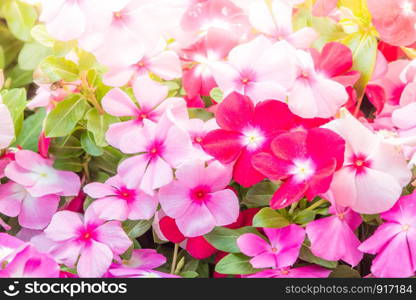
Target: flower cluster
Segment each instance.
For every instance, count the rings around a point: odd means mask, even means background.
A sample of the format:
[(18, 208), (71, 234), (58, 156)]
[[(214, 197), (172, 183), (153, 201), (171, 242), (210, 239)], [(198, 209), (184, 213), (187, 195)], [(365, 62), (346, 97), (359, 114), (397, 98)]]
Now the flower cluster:
[(168, 278), (221, 277), (411, 277), (416, 275), (416, 137), (416, 0), (11, 0), (0, 2), (0, 10), (5, 22), (0, 22), (0, 259), (0, 277), (164, 277)]

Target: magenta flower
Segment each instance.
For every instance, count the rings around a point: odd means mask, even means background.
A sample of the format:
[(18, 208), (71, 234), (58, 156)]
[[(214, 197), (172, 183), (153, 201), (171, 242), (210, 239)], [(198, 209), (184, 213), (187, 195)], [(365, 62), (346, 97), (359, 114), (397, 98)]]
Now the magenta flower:
[(99, 217), (106, 220), (116, 220), (123, 221), (127, 219), (134, 220), (144, 219), (148, 220), (152, 218), (156, 211), (158, 204), (158, 199), (154, 196), (150, 196), (144, 193), (135, 187), (130, 187), (125, 184), (120, 176), (118, 175), (110, 178), (103, 184), (98, 182), (88, 184), (84, 188), (85, 193), (89, 195), (90, 197), (98, 199), (91, 204)]
[(381, 137), (376, 135), (363, 125), (348, 112), (345, 109), (341, 118), (328, 123), (325, 127), (330, 129), (341, 135), (346, 140), (346, 147), (344, 164), (342, 168), (335, 173), (330, 189), (334, 200), (340, 206), (352, 208), (355, 212), (367, 214), (374, 214), (383, 212), (388, 210), (394, 205), (401, 195), (403, 187), (408, 184), (411, 178), (411, 173), (407, 166), (403, 156), (395, 147), (384, 142)]
[(376, 232), (359, 246), (359, 250), (368, 253), (377, 255), (372, 263), (371, 270), (372, 274), (378, 277), (407, 277), (414, 276), (416, 268), (416, 193), (401, 197), (392, 209), (380, 215), (385, 222), (377, 228)]
[(333, 270), (326, 269), (316, 265), (312, 265), (308, 266), (294, 268), (276, 269), (272, 269), (266, 270), (253, 274), (247, 275), (243, 275), (243, 278), (327, 278)]
[(49, 159), (45, 159), (35, 152), (25, 150), (21, 150), (15, 153), (15, 160), (8, 165), (5, 170), (5, 174), (8, 178), (21, 185), (28, 191), (31, 196), (36, 197), (40, 197), (53, 194), (60, 196), (76, 196), (80, 189), (81, 184), (80, 179), (75, 173), (66, 171), (60, 171), (53, 168), (53, 161)]
[[(296, 49), (285, 41), (278, 42), (274, 44), (264, 36), (259, 36), (248, 43), (239, 45), (229, 52), (228, 62), (217, 62), (211, 63), (211, 70), (216, 82), (226, 97), (234, 91), (249, 97), (255, 103), (266, 100), (273, 99), (284, 101), (286, 98), (286, 93), (292, 86), (296, 77)], [(285, 73), (280, 71), (285, 69)]]
[(165, 273), (154, 270), (159, 267), (166, 263), (166, 258), (162, 255), (157, 253), (156, 250), (150, 249), (138, 249), (133, 251), (131, 258), (127, 261), (123, 262), (123, 264), (115, 264), (110, 268), (108, 272), (110, 276), (108, 277), (131, 278), (177, 278), (180, 276)]
[(304, 229), (297, 225), (292, 224), (283, 228), (276, 229), (274, 228), (263, 228), (264, 232), (270, 241), (268, 242), (256, 234), (248, 233), (241, 235), (237, 240), (237, 244), (243, 254), (253, 258), (249, 261), (254, 268), (279, 268), (279, 269), (291, 266), (295, 263), (298, 258), (301, 246), (305, 238), (305, 233)]
[(173, 168), (179, 167), (188, 157), (192, 150), (192, 145), (188, 133), (173, 124), (165, 114), (161, 120), (156, 124), (148, 120), (144, 120), (144, 127), (123, 138), (126, 146), (124, 150), (128, 153), (142, 153), (124, 160), (119, 166), (118, 172), (125, 184), (130, 187), (137, 187), (149, 195), (153, 195), (155, 190), (170, 183), (173, 179)]
[(162, 209), (167, 215), (175, 220), (178, 227), (182, 234), (187, 237), (194, 237), (203, 235), (210, 232), (216, 226), (222, 226), (230, 224), (237, 220), (239, 213), (239, 205), (238, 198), (234, 192), (226, 188), (231, 179), (231, 171), (229, 167), (216, 162), (214, 162), (205, 167), (205, 162), (201, 161), (191, 161), (178, 168), (176, 172), (176, 180), (166, 186), (161, 188), (159, 192), (159, 198)]
[[(237, 93), (231, 93), (218, 107), (216, 113), (216, 120), (221, 129), (215, 130), (207, 134), (202, 143), (203, 149), (209, 154), (224, 164), (228, 164), (235, 161), (233, 176), (234, 180), (243, 186), (248, 187), (257, 183), (264, 179), (264, 175), (258, 172), (251, 164), (251, 158), (256, 154), (267, 149), (272, 139), (284, 130), (287, 130), (296, 126), (294, 115), (288, 110), (287, 105), (279, 101), (270, 100), (262, 102), (254, 106), (250, 99)], [(279, 116), (278, 120), (274, 116)]]
[(22, 186), (11, 181), (7, 183), (0, 185), (0, 212), (5, 215), (10, 217), (14, 217), (18, 216), (19, 223), (22, 227), (39, 230), (44, 228), (49, 224), (52, 217), (58, 208), (60, 197), (56, 195), (46, 195), (38, 197), (31, 196), (31, 194)]
[(113, 260), (126, 251), (132, 244), (132, 242), (122, 228), (120, 222), (116, 221), (105, 222), (104, 220), (98, 218), (93, 208), (88, 208), (84, 216), (77, 213), (66, 211), (62, 211), (58, 212), (54, 215), (50, 224), (44, 231), (47, 238), (56, 243), (56, 246), (50, 250), (50, 254), (54, 256), (57, 261), (71, 268), (77, 265), (77, 272), (80, 277), (100, 277), (108, 270)]
[(139, 128), (143, 127), (143, 120), (149, 120), (157, 123), (165, 111), (170, 107), (174, 115), (179, 118), (183, 118), (183, 116), (187, 116), (186, 105), (185, 101), (179, 98), (172, 98), (166, 99), (168, 92), (168, 87), (158, 83), (145, 76), (141, 76), (134, 81), (133, 90), (139, 106), (124, 92), (118, 88), (113, 89), (107, 93), (102, 102), (104, 110), (111, 115), (118, 117), (131, 117), (132, 119), (128, 121), (112, 124), (106, 134), (106, 138), (110, 145), (119, 148), (122, 152), (130, 153), (129, 148), (131, 144), (131, 140), (127, 140), (127, 146), (121, 143), (123, 138)]
[(361, 242), (357, 237), (354, 232), (360, 225), (362, 222), (361, 216), (350, 209), (341, 207), (334, 204), (330, 209), (330, 211), (333, 215), (328, 217), (316, 220), (309, 223), (306, 227), (306, 232), (311, 244), (310, 248), (313, 254), (326, 260), (335, 261), (342, 260), (355, 267), (361, 260), (364, 254), (357, 249)]
[(0, 271), (0, 277), (5, 278), (58, 278), (60, 269), (58, 263), (48, 254), (39, 252), (34, 246), (28, 244), (18, 250), (14, 255), (11, 261), (8, 261), (5, 265)]
[(310, 201), (316, 196), (326, 192), (329, 188), (334, 172), (342, 166), (344, 157), (345, 143), (341, 137), (330, 130), (321, 128), (317, 128), (306, 131), (297, 131), (281, 134), (272, 141), (271, 146), (271, 153), (264, 152), (255, 155), (252, 159), (253, 166), (260, 172), (271, 180), (285, 180), (280, 187), (275, 193), (271, 199), (270, 206), (275, 209), (283, 208), (299, 200), (305, 195)]

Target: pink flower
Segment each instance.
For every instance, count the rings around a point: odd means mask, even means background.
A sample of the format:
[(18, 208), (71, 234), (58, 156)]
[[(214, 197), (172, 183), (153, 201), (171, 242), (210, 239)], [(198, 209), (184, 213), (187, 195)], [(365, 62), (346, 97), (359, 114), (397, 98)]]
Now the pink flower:
[(14, 255), (13, 259), (6, 264), (0, 271), (0, 277), (5, 278), (55, 278), (59, 277), (59, 266), (55, 260), (47, 254), (39, 252), (34, 246), (28, 244), (23, 247)]
[(119, 117), (132, 117), (131, 120), (119, 123), (111, 124), (106, 134), (106, 138), (110, 145), (118, 148), (124, 152), (128, 153), (131, 146), (131, 140), (128, 139), (126, 145), (122, 144), (122, 139), (143, 126), (143, 120), (149, 120), (155, 122), (159, 121), (164, 112), (169, 108), (173, 110), (173, 114), (182, 119), (182, 115), (187, 115), (185, 102), (179, 98), (166, 98), (168, 94), (168, 87), (151, 80), (148, 76), (143, 76), (136, 79), (133, 85), (133, 92), (138, 102), (139, 106), (124, 92), (118, 88), (110, 90), (102, 100), (102, 104), (105, 111), (111, 115)]
[(403, 187), (408, 184), (411, 178), (411, 173), (407, 166), (404, 158), (395, 147), (384, 142), (381, 137), (376, 135), (363, 125), (348, 112), (343, 109), (341, 119), (335, 120), (324, 126), (341, 135), (346, 141), (346, 146), (344, 164), (342, 168), (335, 173), (330, 189), (333, 195), (335, 203), (344, 207), (349, 207), (356, 212), (367, 214), (374, 214), (383, 212), (388, 210), (394, 205), (401, 195)]
[(0, 264), (2, 264), (2, 266), (5, 262), (9, 262), (12, 261), (17, 252), (24, 247), (25, 243), (21, 240), (15, 237), (5, 233), (0, 233)]
[[(79, 43), (82, 48), (93, 53), (99, 62), (107, 66), (128, 66), (134, 64), (142, 59), (145, 53), (146, 49), (153, 49), (160, 41), (162, 33), (158, 25), (153, 22), (148, 7), (151, 6), (153, 1), (145, 0), (124, 0), (122, 1), (111, 1), (110, 17), (105, 16), (105, 21), (95, 21), (85, 32), (79, 40)], [(97, 7), (102, 5), (98, 3)]]
[(56, 243), (56, 246), (51, 249), (50, 253), (60, 262), (71, 268), (77, 263), (77, 272), (80, 277), (99, 277), (103, 275), (111, 265), (113, 259), (117, 259), (119, 255), (123, 253), (130, 247), (132, 243), (122, 228), (120, 222), (116, 221), (105, 222), (104, 220), (98, 218), (93, 208), (88, 208), (84, 216), (78, 213), (67, 211), (61, 211), (56, 213), (48, 227), (44, 230), (46, 237)]
[[(333, 117), (342, 105), (346, 103), (349, 98), (344, 86), (340, 83), (331, 79), (330, 75), (316, 69), (313, 59), (310, 53), (300, 50), (296, 52), (297, 64), (297, 70), (295, 82), (289, 93), (288, 100), (288, 104), (291, 111), (302, 118), (317, 118), (315, 117), (326, 118)], [(341, 65), (337, 67), (345, 67)]]
[(249, 24), (248, 19), (241, 9), (228, 0), (193, 0), (188, 8), (183, 15), (181, 22), (182, 28), (187, 32), (203, 34), (212, 29), (220, 29), (228, 32), (227, 34), (235, 36), (239, 38), (243, 38), (247, 35), (251, 28)]
[(244, 275), (243, 278), (327, 278), (333, 270), (326, 269), (315, 265), (310, 265), (312, 266), (307, 266), (294, 268), (276, 269), (265, 270), (254, 274), (248, 275)]
[(341, 207), (334, 204), (330, 209), (330, 211), (333, 215), (328, 217), (316, 220), (309, 223), (306, 227), (306, 232), (311, 244), (310, 248), (313, 254), (326, 260), (335, 261), (342, 260), (355, 267), (361, 260), (364, 254), (357, 249), (360, 244), (360, 241), (357, 237), (354, 232), (362, 222), (361, 216), (350, 209)]
[(154, 49), (146, 49), (144, 56), (138, 61), (128, 66), (118, 66), (110, 67), (108, 72), (104, 74), (103, 82), (108, 85), (118, 87), (125, 85), (131, 81), (134, 82), (134, 79), (139, 76), (146, 76), (152, 73), (166, 80), (170, 80), (181, 77), (182, 71), (180, 61), (176, 52), (169, 50), (165, 50), (166, 46), (166, 42), (162, 40)]
[(263, 229), (270, 242), (269, 243), (259, 236), (251, 233), (241, 235), (237, 240), (237, 244), (243, 254), (253, 258), (249, 261), (254, 268), (279, 268), (279, 269), (291, 266), (295, 263), (298, 258), (301, 246), (305, 238), (305, 233), (304, 229), (297, 225), (292, 224), (283, 228), (276, 229), (274, 228), (265, 228)]
[(135, 187), (130, 187), (123, 182), (122, 178), (118, 175), (110, 178), (103, 184), (98, 182), (92, 183), (85, 186), (84, 190), (90, 197), (98, 199), (91, 204), (93, 207), (99, 218), (107, 220), (116, 220), (123, 221), (127, 219), (132, 220), (146, 219), (147, 220), (151, 219), (155, 213), (158, 205), (158, 200), (156, 197), (147, 195)]
[[(235, 161), (233, 177), (237, 182), (245, 187), (248, 187), (257, 183), (264, 179), (264, 176), (251, 166), (251, 157), (260, 152), (268, 148), (271, 141), (276, 135), (295, 126), (295, 119), (288, 109), (286, 104), (279, 101), (270, 100), (262, 102), (254, 106), (250, 99), (237, 93), (232, 93), (219, 105), (216, 114), (216, 119), (221, 129), (215, 130), (207, 134), (204, 139), (202, 144), (205, 151), (212, 156), (223, 163), (228, 164)], [(274, 116), (279, 116), (278, 120)]]
[(204, 161), (192, 161), (181, 166), (176, 172), (177, 179), (168, 185), (160, 189), (159, 194), (159, 198), (163, 211), (170, 217), (174, 219), (180, 231), (187, 237), (194, 237), (203, 235), (210, 232), (216, 226), (222, 226), (230, 224), (236, 221), (239, 213), (239, 203), (236, 194), (232, 191), (226, 188), (231, 179), (231, 175), (230, 168), (217, 162), (213, 162), (206, 167)]
[(408, 46), (412, 44), (416, 41), (416, 29), (414, 25), (416, 21), (416, 0), (368, 0), (367, 2), (369, 10), (372, 16), (372, 21), (383, 41), (396, 46)]
[(228, 96), (231, 92), (237, 92), (251, 98), (255, 104), (264, 100), (275, 99), (283, 101), (286, 99), (286, 93), (292, 86), (296, 77), (296, 49), (285, 41), (278, 42), (274, 44), (268, 39), (261, 35), (248, 43), (239, 45), (229, 52), (228, 62), (217, 62), (211, 63), (211, 70), (216, 82), (221, 90), (224, 92), (224, 96)]
[(376, 277), (407, 277), (414, 276), (416, 269), (416, 203), (415, 193), (401, 197), (394, 207), (385, 213), (381, 214), (381, 218), (386, 222), (379, 226), (374, 234), (359, 246), (359, 250), (368, 253), (377, 255), (372, 264), (371, 271)]
[(187, 64), (184, 70), (183, 77), (183, 84), (184, 88), (187, 93), (188, 98), (193, 99), (199, 96), (209, 96), (212, 89), (217, 86), (210, 68), (210, 63), (221, 61), (225, 59), (232, 48), (234, 48), (237, 44), (236, 40), (227, 31), (216, 29), (210, 29), (208, 33), (195, 43), (185, 49), (182, 49), (182, 58)]
[(124, 137), (121, 143), (125, 145), (123, 149), (125, 153), (142, 153), (139, 155), (131, 157), (125, 160), (119, 165), (118, 172), (125, 184), (130, 187), (137, 187), (141, 190), (149, 195), (153, 195), (155, 190), (170, 183), (173, 179), (173, 168), (179, 167), (183, 162), (187, 160), (192, 150), (192, 145), (189, 135), (183, 130), (173, 124), (165, 113), (160, 121), (156, 124), (148, 120), (144, 120), (144, 127), (135, 131)]
[(2, 104), (2, 100), (0, 95), (0, 149), (3, 149), (8, 147), (14, 139), (15, 137), (15, 133), (13, 121), (12, 117), (6, 105)]
[(342, 167), (344, 155), (345, 143), (340, 136), (327, 129), (317, 128), (306, 131), (297, 131), (281, 134), (272, 141), (271, 146), (271, 153), (262, 152), (252, 157), (252, 162), (254, 167), (271, 180), (284, 180), (284, 182), (271, 198), (270, 206), (275, 209), (283, 208), (297, 201), (305, 195), (309, 200), (313, 200), (314, 197), (327, 191), (330, 185), (334, 171)]
[(250, 8), (250, 21), (254, 28), (260, 32), (266, 35), (280, 40), (284, 39), (293, 45), (297, 48), (309, 48), (314, 41), (318, 38), (318, 33), (310, 27), (305, 27), (293, 33), (292, 22), (292, 18), (294, 1), (282, 0), (274, 0), (270, 1), (266, 0), (254, 1)]
[(60, 197), (56, 195), (47, 195), (36, 197), (30, 195), (24, 187), (11, 181), (7, 183), (0, 185), (0, 211), (1, 213), (10, 217), (18, 217), (19, 224), (23, 227), (31, 229), (43, 229), (48, 225), (53, 215), (57, 210), (59, 205)]
[[(111, 4), (112, 0), (81, 0), (77, 1), (69, 0), (56, 0), (52, 1), (48, 0), (42, 0), (42, 13), (40, 17), (40, 20), (46, 23), (46, 26), (50, 35), (55, 38), (62, 41), (69, 41), (75, 39), (80, 38), (92, 24), (100, 28), (110, 20), (112, 11), (109, 8), (117, 9), (118, 4)], [(123, 4), (128, 1), (122, 0)]]
[(8, 165), (5, 170), (5, 175), (10, 179), (23, 186), (29, 193), (32, 197), (41, 197), (47, 195), (55, 194), (59, 196), (76, 196), (79, 192), (81, 183), (79, 178), (74, 172), (60, 171), (53, 168), (53, 161), (48, 159), (42, 158), (39, 154), (26, 150), (21, 150), (15, 153), (15, 160)]
[(205, 122), (199, 119), (191, 119), (184, 125), (190, 136), (192, 142), (193, 148), (193, 153), (189, 156), (191, 160), (192, 159), (198, 159), (208, 161), (214, 158), (203, 150), (203, 142), (208, 133), (219, 128), (218, 124), (217, 124), (215, 119), (210, 119), (209, 121)]
[(133, 251), (131, 258), (127, 261), (123, 262), (123, 264), (114, 264), (110, 267), (109, 272), (110, 277), (131, 278), (177, 278), (180, 276), (165, 273), (154, 270), (154, 269), (159, 267), (166, 263), (166, 258), (162, 255), (157, 253), (156, 250), (150, 249), (138, 249)]

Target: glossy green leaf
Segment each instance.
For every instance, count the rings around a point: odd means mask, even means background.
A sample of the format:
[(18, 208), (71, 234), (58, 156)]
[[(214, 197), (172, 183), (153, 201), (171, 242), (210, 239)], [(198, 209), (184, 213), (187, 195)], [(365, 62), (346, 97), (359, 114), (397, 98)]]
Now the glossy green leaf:
[(261, 270), (253, 268), (249, 261), (251, 258), (241, 254), (230, 253), (222, 259), (216, 264), (215, 271), (222, 274), (228, 274), (232, 275), (245, 274), (252, 274), (257, 272)]
[(52, 54), (52, 50), (36, 42), (32, 42), (30, 43), (26, 43), (22, 49), (19, 55), (18, 60), (19, 67), (23, 70), (34, 70), (44, 58)]
[(30, 150), (37, 152), (38, 150), (38, 140), (42, 129), (44, 118), (45, 120), (46, 113), (45, 109), (41, 109), (34, 114), (28, 117), (24, 122), (22, 130), (15, 141), (15, 145), (20, 145), (23, 149)]
[(253, 227), (279, 228), (281, 228), (290, 225), (290, 222), (282, 215), (277, 211), (268, 207), (262, 209), (257, 213), (253, 219)]
[(37, 18), (37, 14), (36, 9), (32, 6), (22, 1), (16, 0), (2, 0), (3, 2), (1, 6), (3, 16), (6, 20), (11, 32), (19, 39), (23, 41), (29, 41), (31, 38), (31, 30), (35, 24)]
[(231, 229), (223, 227), (216, 227), (213, 231), (208, 234), (204, 236), (207, 241), (217, 249), (221, 251), (232, 253), (239, 253), (241, 252), (236, 242), (237, 240), (242, 234), (249, 233), (260, 235), (256, 229), (252, 227), (245, 227), (237, 229)]
[(62, 137), (71, 134), (77, 124), (83, 117), (85, 113), (90, 106), (85, 99), (78, 95), (72, 95), (67, 99), (63, 101), (58, 103), (54, 110), (49, 113), (46, 121), (45, 132), (47, 137)]
[(75, 63), (71, 61), (61, 57), (49, 56), (40, 62), (39, 68), (44, 75), (52, 82), (57, 82), (55, 81), (63, 80), (69, 82), (76, 81), (79, 77), (79, 71), (78, 67)]

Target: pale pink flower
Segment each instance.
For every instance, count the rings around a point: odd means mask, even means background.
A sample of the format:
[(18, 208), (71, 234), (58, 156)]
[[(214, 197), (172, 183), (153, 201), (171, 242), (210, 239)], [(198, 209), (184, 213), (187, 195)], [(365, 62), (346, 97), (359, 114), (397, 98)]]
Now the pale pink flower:
[(31, 196), (36, 197), (41, 197), (47, 195), (55, 194), (59, 196), (76, 196), (80, 189), (80, 178), (75, 173), (66, 171), (60, 171), (53, 168), (53, 161), (42, 157), (38, 154), (34, 152), (26, 150), (21, 150), (15, 153), (15, 160), (8, 165), (5, 170), (5, 174), (8, 178), (21, 185), (28, 191)]
[(297, 50), (296, 56), (297, 60), (297, 70), (295, 82), (288, 95), (288, 104), (291, 111), (302, 118), (329, 118), (335, 115), (342, 105), (346, 104), (349, 97), (344, 85), (332, 79), (323, 72), (317, 71), (312, 57), (308, 52), (301, 50)]
[(83, 216), (77, 213), (68, 211), (62, 211), (58, 212), (54, 215), (50, 224), (45, 230), (46, 237), (56, 243), (56, 246), (51, 249), (50, 253), (58, 262), (62, 263), (71, 268), (77, 265), (77, 272), (80, 277), (99, 277), (105, 274), (114, 259), (116, 259), (132, 245), (131, 241), (123, 230), (120, 222), (116, 221), (105, 222), (104, 220), (98, 218), (93, 208), (89, 208)]
[(295, 263), (298, 258), (301, 246), (305, 238), (305, 230), (297, 225), (293, 224), (282, 228), (263, 228), (264, 232), (270, 241), (268, 242), (256, 234), (248, 233), (241, 235), (237, 240), (237, 244), (243, 254), (253, 258), (250, 260), (250, 264), (255, 268), (279, 268), (279, 269), (291, 266)]
[(131, 147), (131, 140), (126, 140), (127, 144), (123, 146), (122, 141), (126, 135), (127, 136), (138, 129), (143, 128), (143, 120), (149, 120), (154, 122), (158, 122), (167, 109), (171, 110), (173, 115), (180, 119), (187, 118), (186, 102), (180, 98), (166, 98), (168, 95), (168, 87), (152, 80), (146, 76), (141, 76), (134, 81), (133, 87), (133, 91), (139, 105), (136, 104), (125, 92), (118, 88), (110, 90), (102, 100), (102, 104), (105, 111), (111, 115), (119, 117), (130, 117), (133, 119), (123, 122), (111, 124), (106, 134), (106, 138), (108, 143), (124, 152), (129, 153), (129, 147)]
[(294, 268), (276, 269), (270, 269), (266, 270), (253, 274), (247, 275), (243, 275), (243, 278), (327, 278), (333, 270), (326, 269), (315, 265), (309, 265), (311, 266), (306, 266)]
[(33, 229), (43, 229), (48, 225), (53, 215), (57, 210), (59, 205), (60, 197), (56, 195), (46, 195), (39, 197), (34, 197), (29, 194), (24, 187), (11, 181), (7, 183), (0, 185), (0, 211), (1, 213), (10, 217), (18, 217), (19, 224), (23, 227)]
[(344, 207), (349, 207), (356, 212), (367, 214), (374, 214), (386, 211), (392, 207), (400, 197), (403, 187), (408, 184), (411, 178), (411, 173), (402, 154), (393, 146), (387, 143), (379, 136), (375, 134), (356, 119), (347, 111), (343, 109), (341, 118), (330, 122), (325, 127), (334, 131), (343, 137), (346, 141), (346, 146), (344, 164), (343, 168), (335, 172), (331, 186), (329, 191), (332, 192), (335, 203)]
[(15, 137), (15, 133), (13, 121), (11, 114), (6, 105), (2, 104), (2, 100), (0, 95), (0, 149), (3, 149), (8, 147), (14, 139)]
[(120, 87), (134, 81), (135, 78), (139, 76), (149, 75), (150, 72), (165, 80), (172, 80), (181, 77), (182, 71), (179, 57), (176, 52), (166, 49), (167, 45), (165, 41), (161, 39), (154, 49), (146, 49), (144, 56), (133, 64), (126, 66), (114, 66), (109, 68), (109, 71), (104, 74), (103, 78), (103, 82), (109, 86)]
[(215, 80), (219, 87), (223, 92), (225, 97), (233, 92), (237, 92), (246, 96), (252, 99), (254, 103), (272, 99), (284, 101), (286, 98), (286, 93), (292, 86), (296, 77), (296, 49), (285, 41), (281, 41), (274, 44), (267, 38), (261, 35), (248, 43), (239, 45), (229, 52), (228, 62), (217, 62), (211, 63), (210, 67)]
[(153, 195), (155, 190), (170, 183), (173, 179), (173, 168), (179, 167), (183, 162), (187, 160), (192, 150), (192, 146), (189, 134), (172, 123), (165, 113), (161, 120), (156, 124), (148, 120), (143, 120), (144, 126), (142, 128), (132, 131), (124, 136), (120, 143), (123, 145), (123, 152), (128, 153), (141, 153), (141, 154), (131, 157), (122, 162), (118, 169), (118, 173), (126, 184), (131, 187), (137, 187), (149, 195)]
[(84, 188), (85, 193), (89, 195), (90, 197), (98, 199), (91, 204), (99, 217), (106, 220), (118, 220), (123, 221), (127, 219), (132, 220), (146, 219), (147, 220), (151, 219), (155, 213), (158, 205), (158, 201), (157, 197), (147, 195), (135, 187), (131, 187), (125, 184), (120, 176), (118, 175), (110, 178), (104, 183), (95, 182), (87, 185)]
[(297, 48), (305, 49), (310, 47), (314, 40), (318, 39), (318, 34), (312, 27), (305, 27), (295, 32), (293, 31), (292, 18), (294, 8), (293, 7), (295, 1), (285, 0), (261, 0), (253, 3), (250, 9), (250, 21), (254, 28), (267, 36), (280, 40), (286, 40)]
[(195, 237), (208, 233), (216, 226), (224, 226), (232, 223), (237, 220), (239, 213), (239, 204), (238, 199), (235, 193), (229, 189), (225, 189), (231, 180), (231, 167), (222, 165), (218, 162), (214, 162), (205, 167), (205, 162), (201, 161), (193, 161), (183, 164), (176, 172), (176, 180), (166, 186), (161, 188), (159, 192), (159, 199), (163, 210), (167, 215), (175, 220), (178, 227), (184, 236), (189, 237)]

